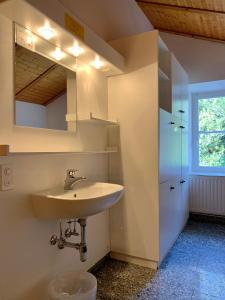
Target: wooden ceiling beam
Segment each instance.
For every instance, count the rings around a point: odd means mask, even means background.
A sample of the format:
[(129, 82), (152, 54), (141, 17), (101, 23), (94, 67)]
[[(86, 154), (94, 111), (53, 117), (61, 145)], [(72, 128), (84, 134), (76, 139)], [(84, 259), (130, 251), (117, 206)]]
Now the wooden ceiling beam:
[(163, 28), (156, 28), (154, 29), (158, 30), (162, 32), (178, 35), (186, 37), (190, 37), (192, 38), (199, 39), (207, 41), (214, 42), (218, 43), (225, 44), (225, 40), (213, 38), (207, 37), (200, 35), (193, 34), (189, 33), (176, 32), (176, 31), (167, 30)]
[(20, 93), (24, 92), (27, 88), (29, 88), (33, 86), (38, 82), (48, 75), (51, 72), (59, 65), (55, 64), (53, 65), (46, 70), (40, 75), (32, 81), (29, 83), (19, 91), (16, 93), (16, 97), (17, 95), (19, 98)]
[(205, 9), (191, 7), (181, 6), (170, 4), (161, 3), (155, 2), (151, 2), (144, 0), (136, 0), (136, 2), (142, 4), (142, 3), (152, 7), (159, 8), (172, 9), (182, 11), (187, 11), (193, 13), (210, 14), (219, 14), (224, 16), (225, 15), (225, 11), (220, 11)]

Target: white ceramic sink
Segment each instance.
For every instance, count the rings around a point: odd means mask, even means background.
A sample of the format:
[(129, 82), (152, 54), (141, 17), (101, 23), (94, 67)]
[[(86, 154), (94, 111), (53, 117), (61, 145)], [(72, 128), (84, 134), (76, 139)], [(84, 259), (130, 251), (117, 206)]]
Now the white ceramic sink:
[(63, 218), (67, 219), (72, 218), (84, 218), (98, 213), (109, 208), (117, 202), (118, 202), (125, 188), (121, 185), (99, 182), (81, 181), (75, 185), (73, 190), (66, 191), (61, 187), (56, 188), (48, 190), (32, 195), (32, 201), (35, 213), (36, 216), (42, 218)]

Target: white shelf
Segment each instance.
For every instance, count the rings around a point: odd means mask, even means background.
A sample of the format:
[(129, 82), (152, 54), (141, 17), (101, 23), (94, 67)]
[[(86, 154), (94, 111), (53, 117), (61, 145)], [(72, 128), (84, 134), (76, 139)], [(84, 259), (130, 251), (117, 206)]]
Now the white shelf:
[(110, 120), (99, 118), (92, 115), (94, 114), (90, 113), (90, 117), (88, 118), (83, 118), (85, 119), (79, 118), (78, 117), (78, 122), (84, 123), (88, 123), (93, 124), (107, 126), (115, 126), (119, 125), (117, 121), (113, 120)]
[(109, 149), (101, 150), (82, 150), (66, 152), (9, 152), (8, 156), (26, 155), (30, 155), (53, 154), (104, 154), (117, 153), (118, 151), (117, 147), (110, 147)]

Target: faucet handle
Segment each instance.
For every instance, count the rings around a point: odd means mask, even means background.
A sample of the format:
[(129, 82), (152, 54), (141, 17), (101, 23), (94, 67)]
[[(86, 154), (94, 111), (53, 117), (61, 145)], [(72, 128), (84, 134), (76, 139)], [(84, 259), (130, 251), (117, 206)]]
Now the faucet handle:
[(68, 169), (67, 172), (67, 176), (74, 178), (76, 173), (77, 171), (78, 173), (78, 169)]

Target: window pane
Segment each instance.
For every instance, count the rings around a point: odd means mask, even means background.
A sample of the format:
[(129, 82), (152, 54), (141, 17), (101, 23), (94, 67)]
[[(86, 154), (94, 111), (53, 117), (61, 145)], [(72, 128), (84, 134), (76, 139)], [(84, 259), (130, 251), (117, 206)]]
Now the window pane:
[(218, 134), (214, 133), (210, 133), (208, 134), (200, 134), (199, 137), (199, 166), (210, 167), (224, 167), (225, 165), (225, 134), (219, 133)]
[(200, 99), (198, 100), (199, 118), (199, 131), (208, 131), (225, 130), (225, 97), (214, 97), (216, 98)]

